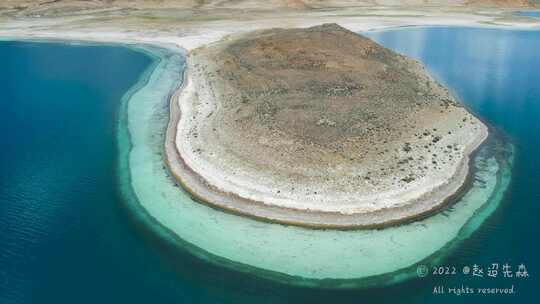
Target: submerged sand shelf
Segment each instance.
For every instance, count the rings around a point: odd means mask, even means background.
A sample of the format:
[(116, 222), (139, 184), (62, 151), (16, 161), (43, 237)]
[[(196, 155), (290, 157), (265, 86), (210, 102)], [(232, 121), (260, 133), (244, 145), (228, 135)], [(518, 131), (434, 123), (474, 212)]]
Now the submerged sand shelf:
[(387, 283), (402, 280), (414, 275), (417, 263), (437, 263), (438, 259), (451, 252), (450, 248), (477, 228), (497, 205), (510, 180), (511, 150), (505, 151), (505, 145), (494, 142), (485, 144), (472, 161), (474, 176), (472, 186), (454, 206), (443, 213), (410, 224), (377, 230), (344, 231), (332, 230), (315, 230), (262, 222), (216, 210), (193, 201), (188, 193), (177, 187), (163, 164), (162, 146), (168, 113), (168, 98), (170, 90), (174, 90), (179, 79), (178, 70), (182, 68), (183, 60), (179, 55), (153, 49), (157, 56), (162, 58), (146, 84), (130, 98), (127, 108), (127, 121), (122, 126), (130, 136), (121, 141), (120, 151), (129, 156), (127, 167), (123, 167), (124, 179), (129, 181), (134, 197), (130, 202), (141, 215), (151, 219), (148, 225), (162, 232), (161, 236), (204, 259), (239, 270), (293, 284), (338, 287), (364, 286), (370, 282)]
[(487, 138), (487, 127), (454, 100), (447, 90), (431, 78), (417, 62), (386, 49), (372, 41), (333, 24), (304, 29), (276, 29), (229, 37), (217, 43), (194, 50), (189, 54), (183, 86), (172, 99), (170, 120), (165, 148), (168, 165), (180, 184), (199, 201), (239, 214), (282, 223), (325, 228), (367, 228), (399, 223), (424, 216), (440, 209), (464, 189), (469, 169), (469, 155)]

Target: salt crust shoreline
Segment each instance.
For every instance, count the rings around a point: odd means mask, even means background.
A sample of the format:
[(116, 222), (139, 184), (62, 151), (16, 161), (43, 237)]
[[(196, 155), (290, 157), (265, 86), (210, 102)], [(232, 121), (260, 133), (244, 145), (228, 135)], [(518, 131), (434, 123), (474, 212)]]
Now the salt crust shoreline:
[[(160, 98), (158, 109), (153, 107), (154, 111), (148, 111), (157, 99), (149, 91), (155, 91), (155, 81), (150, 84), (130, 100), (130, 117), (142, 116), (144, 120), (136, 119), (130, 123), (134, 141), (134, 148), (131, 152), (131, 170), (133, 186), (142, 208), (141, 212), (146, 218), (146, 211), (152, 218), (150, 226), (167, 240), (205, 260), (237, 271), (246, 272), (274, 281), (293, 285), (335, 289), (362, 288), (397, 283), (416, 276), (416, 262), (428, 265), (440, 265), (441, 259), (448, 254), (457, 243), (449, 241), (466, 238), (498, 202), (501, 194), (507, 185), (508, 176), (499, 184), (497, 160), (483, 153), (486, 149), (481, 149), (473, 161), (476, 169), (474, 186), (465, 194), (456, 207), (444, 214), (440, 213), (410, 224), (378, 230), (354, 230), (350, 231), (305, 229), (259, 222), (212, 209), (192, 201), (185, 191), (179, 191), (166, 169), (162, 168), (163, 156), (161, 151), (168, 112), (168, 102)], [(156, 71), (152, 79), (166, 80)], [(150, 120), (156, 123), (151, 131), (146, 129)], [(339, 263), (332, 262), (339, 255)], [(178, 237), (186, 242), (177, 243)], [(483, 209), (486, 203), (490, 204), (489, 208)], [(474, 213), (476, 220), (469, 220)], [(157, 131), (161, 136), (154, 136)], [(177, 88), (172, 86), (171, 91)]]
[(182, 108), (190, 105), (195, 94), (194, 80), (190, 73), (190, 68), (198, 63), (192, 57), (188, 57), (182, 85), (171, 97), (170, 106), (170, 116), (166, 134), (165, 147), (165, 161), (170, 171), (180, 185), (197, 201), (232, 213), (267, 221), (313, 228), (354, 229), (378, 228), (405, 223), (425, 217), (455, 202), (470, 185), (468, 179), (471, 175), (469, 168), (470, 157), (488, 136), (488, 130), (482, 124), (478, 136), (471, 138), (465, 144), (464, 156), (459, 163), (450, 179), (441, 185), (433, 185), (430, 190), (415, 197), (411, 200), (394, 205), (366, 211), (330, 210), (315, 210), (301, 207), (295, 208), (264, 203), (264, 195), (258, 196), (260, 200), (243, 197), (224, 188), (209, 183), (205, 177), (201, 176), (198, 172), (213, 172), (204, 168), (195, 172), (181, 152), (183, 143), (182, 138), (178, 133), (182, 123), (181, 116)]

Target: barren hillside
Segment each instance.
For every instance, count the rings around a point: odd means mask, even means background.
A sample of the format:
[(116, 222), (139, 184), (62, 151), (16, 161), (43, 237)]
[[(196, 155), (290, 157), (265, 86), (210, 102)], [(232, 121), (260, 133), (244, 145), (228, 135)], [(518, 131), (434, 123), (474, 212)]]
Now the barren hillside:
[(327, 8), (339, 8), (355, 6), (439, 6), (446, 7), (459, 6), (504, 7), (511, 8), (533, 6), (537, 1), (517, 0), (407, 0), (402, 1), (394, 0), (37, 0), (5, 0), (0, 2), (0, 9), (11, 14), (24, 15), (48, 15), (72, 13), (81, 13), (86, 11), (116, 9), (178, 9), (201, 10), (219, 9), (256, 10), (305, 10)]

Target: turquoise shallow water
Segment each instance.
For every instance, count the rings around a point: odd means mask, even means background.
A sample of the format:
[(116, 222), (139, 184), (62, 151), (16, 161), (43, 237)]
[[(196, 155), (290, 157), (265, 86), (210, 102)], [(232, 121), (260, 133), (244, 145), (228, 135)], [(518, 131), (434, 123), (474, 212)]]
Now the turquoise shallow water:
[[(131, 187), (127, 187), (128, 201), (138, 216), (147, 214), (172, 232), (167, 234), (151, 220), (145, 227), (157, 228), (156, 233), (178, 247), (178, 251), (187, 251), (207, 261), (278, 281), (302, 286), (336, 288), (347, 288), (394, 283), (415, 275), (415, 264), (427, 259), (426, 263), (433, 263), (443, 255), (430, 256), (437, 252), (448, 254), (449, 250), (440, 250), (448, 247), (453, 239), (460, 239), (467, 235), (463, 230), (473, 215), (485, 204), (497, 205), (508, 180), (507, 165), (494, 159), (490, 153), (481, 152), (473, 164), (476, 170), (474, 186), (455, 207), (435, 216), (409, 224), (386, 229), (357, 231), (313, 230), (260, 222), (218, 211), (193, 201), (185, 192), (180, 191), (163, 166), (162, 151), (163, 135), (167, 114), (168, 95), (163, 93), (172, 89), (179, 76), (177, 72), (182, 68), (177, 59), (173, 56), (160, 62), (146, 85), (132, 95), (128, 103), (126, 127), (129, 135), (129, 155), (127, 165), (119, 171), (129, 176)], [(122, 151), (127, 150), (126, 145), (120, 145)], [(475, 217), (480, 222), (485, 216)], [(399, 270), (399, 275), (393, 273)], [(182, 241), (176, 242), (179, 237)]]
[[(22, 64), (6, 65), (12, 75), (21, 70), (19, 80), (0, 82), (17, 93), (23, 80), (44, 81), (40, 77), (67, 81), (57, 91), (65, 91), (70, 78), (84, 84), (96, 60), (103, 61), (101, 75), (115, 75), (111, 78), (97, 77), (104, 82), (110, 82), (107, 92), (113, 96), (109, 99), (85, 90), (74, 98), (46, 98), (61, 104), (50, 111), (33, 107), (36, 95), (25, 96), (26, 103), (11, 97), (2, 99), (2, 104), (11, 101), (9, 115), (3, 121), (3, 129), (12, 128), (13, 137), (22, 141), (17, 123), (26, 122), (39, 135), (44, 122), (26, 115), (32, 110), (54, 122), (70, 116), (61, 110), (80, 113), (77, 122), (86, 121), (82, 132), (70, 125), (77, 137), (94, 136), (97, 141), (78, 150), (69, 150), (74, 137), (63, 137), (64, 127), (56, 135), (42, 137), (43, 150), (64, 151), (75, 159), (80, 154), (101, 156), (96, 160), (87, 156), (83, 169), (63, 161), (42, 161), (53, 169), (60, 163), (66, 163), (80, 175), (105, 181), (98, 187), (91, 187), (91, 183), (62, 184), (68, 170), (27, 170), (41, 175), (12, 175), (21, 168), (17, 159), (26, 149), (15, 140), (10, 153), (2, 154), (2, 172), (0, 196), (0, 221), (4, 230), (0, 236), (0, 302), (10, 303), (115, 301), (177, 303), (357, 303), (361, 300), (383, 302), (447, 302), (457, 299), (451, 296), (433, 296), (430, 289), (437, 284), (507, 285), (510, 281), (500, 280), (492, 281), (465, 279), (461, 277), (443, 278), (428, 277), (391, 286), (358, 290), (331, 290), (290, 286), (209, 263), (177, 247), (179, 240), (157, 238), (149, 217), (139, 209), (123, 212), (133, 206), (127, 181), (125, 163), (114, 164), (115, 115), (121, 106), (120, 97), (151, 64), (161, 70), (162, 80), (148, 83), (155, 89), (166, 90), (173, 87), (183, 60), (159, 49), (152, 51), (169, 59), (160, 61), (123, 48), (102, 47), (70, 47), (63, 45), (14, 43), (10, 46), (13, 57), (23, 54), (16, 48), (23, 46), (31, 49), (21, 61), (33, 66), (35, 49), (64, 56), (49, 56), (43, 61), (60, 69), (37, 69), (33, 74), (20, 69)], [(535, 243), (534, 214), (539, 210), (535, 202), (540, 196), (535, 186), (539, 184), (538, 163), (534, 156), (539, 148), (537, 134), (540, 96), (533, 77), (540, 66), (534, 51), (540, 44), (538, 32), (529, 32), (451, 28), (414, 28), (368, 34), (383, 44), (422, 61), (435, 76), (453, 89), (471, 109), (511, 138), (517, 147), (516, 165), (510, 191), (495, 213), (476, 231), (474, 221), (470, 226), (471, 237), (462, 242), (441, 262), (458, 265), (502, 261), (526, 263), (533, 276), (539, 265), (533, 260), (539, 254)], [(158, 102), (150, 110), (125, 117), (133, 126), (132, 131), (139, 132), (159, 143), (160, 127), (166, 114), (166, 103)], [(531, 297), (536, 282), (534, 278), (516, 282), (521, 300)], [(472, 302), (503, 302), (509, 298), (476, 296), (459, 299)], [(153, 125), (151, 133), (132, 118), (146, 116)], [(120, 152), (128, 153), (127, 134), (120, 129)], [(137, 93), (141, 101), (167, 97), (143, 91)], [(69, 102), (73, 100), (87, 100), (86, 107), (95, 106), (103, 110), (97, 111)], [(121, 185), (105, 182), (115, 180), (117, 164), (121, 167)], [(32, 152), (25, 163), (32, 169), (39, 152)], [(475, 218), (491, 214), (492, 208), (483, 208)], [(260, 234), (264, 225), (253, 222), (252, 229)], [(247, 250), (233, 243), (224, 243), (223, 247)], [(123, 190), (122, 200), (115, 194), (119, 185)], [(120, 63), (129, 72), (117, 74)], [(11, 192), (4, 191), (19, 185), (27, 186)], [(37, 243), (42, 245), (26, 249), (26, 243)], [(53, 150), (65, 138), (63, 149)], [(75, 214), (74, 218), (63, 216), (66, 211)], [(162, 189), (149, 187), (152, 195)], [(268, 263), (269, 256), (263, 256), (261, 264)], [(72, 91), (79, 92), (81, 86), (75, 86)], [(29, 89), (21, 93), (40, 92)], [(110, 122), (103, 125), (95, 120)], [(153, 154), (160, 157), (158, 148)], [(122, 56), (111, 56), (120, 51)], [(164, 191), (159, 197), (168, 197)]]

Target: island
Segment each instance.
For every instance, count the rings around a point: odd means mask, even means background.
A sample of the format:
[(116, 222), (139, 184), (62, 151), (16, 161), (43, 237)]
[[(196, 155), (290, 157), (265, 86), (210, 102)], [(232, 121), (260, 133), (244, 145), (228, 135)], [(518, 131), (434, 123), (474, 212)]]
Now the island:
[(316, 228), (356, 229), (384, 227), (424, 217), (450, 204), (468, 185), (470, 156), (488, 136), (488, 128), (457, 101), (446, 88), (433, 79), (418, 62), (385, 48), (369, 39), (335, 24), (325, 24), (308, 28), (270, 29), (230, 35), (216, 42), (189, 51), (182, 86), (171, 96), (170, 117), (165, 142), (165, 157), (168, 168), (178, 183), (197, 201), (226, 211), (267, 221)]

